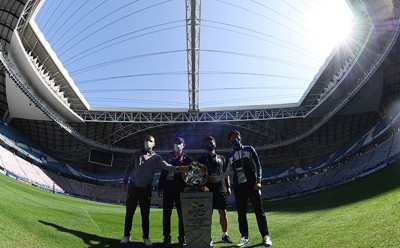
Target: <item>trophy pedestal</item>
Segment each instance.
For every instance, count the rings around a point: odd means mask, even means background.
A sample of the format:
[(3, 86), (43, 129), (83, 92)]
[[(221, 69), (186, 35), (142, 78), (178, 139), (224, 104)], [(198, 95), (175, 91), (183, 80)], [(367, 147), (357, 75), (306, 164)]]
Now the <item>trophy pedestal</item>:
[(182, 215), (184, 227), (186, 243), (186, 248), (201, 248), (210, 247), (211, 239), (212, 211), (213, 213), (212, 202), (213, 196), (212, 192), (202, 192), (200, 191), (196, 192), (190, 190), (190, 192), (184, 192), (180, 194), (182, 207)]

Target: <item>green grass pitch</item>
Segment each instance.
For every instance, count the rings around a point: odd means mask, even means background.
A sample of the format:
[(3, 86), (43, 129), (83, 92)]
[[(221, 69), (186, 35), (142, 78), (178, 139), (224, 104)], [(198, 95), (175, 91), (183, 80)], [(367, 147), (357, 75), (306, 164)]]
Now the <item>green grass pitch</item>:
[[(380, 247), (384, 248), (400, 247), (400, 163), (397, 162), (373, 174), (331, 189), (288, 200), (264, 203), (274, 248), (305, 247), (350, 247)], [(0, 248), (21, 247), (27, 248), (40, 247), (72, 248), (77, 247), (144, 247), (141, 238), (140, 212), (139, 207), (135, 215), (132, 236), (133, 243), (120, 246), (119, 241), (123, 233), (124, 207), (93, 202), (52, 193), (17, 181), (0, 174)], [(225, 247), (233, 247), (240, 238), (237, 223), (237, 215), (234, 209), (229, 209), (229, 234), (234, 240), (234, 244), (219, 243), (221, 231), (216, 210), (213, 216), (212, 237), (216, 248)], [(162, 209), (151, 209), (150, 235), (155, 247), (162, 247)], [(250, 231), (250, 247), (262, 247), (254, 214), (249, 211), (248, 216)], [(177, 217), (174, 211), (172, 223), (174, 241), (177, 242)]]

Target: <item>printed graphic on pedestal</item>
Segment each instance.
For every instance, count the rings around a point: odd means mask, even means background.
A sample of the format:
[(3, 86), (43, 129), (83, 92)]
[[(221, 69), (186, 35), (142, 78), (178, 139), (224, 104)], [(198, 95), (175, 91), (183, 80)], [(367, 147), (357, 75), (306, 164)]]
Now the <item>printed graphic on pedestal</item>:
[(200, 204), (196, 202), (191, 202), (189, 205), (190, 209), (189, 207), (188, 213), (191, 217), (195, 217), (205, 215), (203, 214), (207, 211), (205, 207), (204, 208), (204, 204), (200, 203)]

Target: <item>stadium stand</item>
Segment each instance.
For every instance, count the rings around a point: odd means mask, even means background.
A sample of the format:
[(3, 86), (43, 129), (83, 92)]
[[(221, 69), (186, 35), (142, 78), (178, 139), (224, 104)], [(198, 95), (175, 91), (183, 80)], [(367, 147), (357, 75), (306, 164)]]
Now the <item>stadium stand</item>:
[[(371, 146), (357, 146), (356, 154), (345, 158), (336, 163), (333, 162), (329, 164), (325, 163), (326, 159), (322, 159), (310, 165), (306, 165), (302, 167), (285, 169), (273, 168), (275, 169), (265, 168), (268, 172), (263, 174), (268, 176), (263, 178), (264, 183), (262, 191), (264, 200), (278, 200), (301, 195), (339, 185), (367, 173), (388, 162), (395, 156), (399, 156), (400, 146), (399, 137), (400, 131), (395, 134), (390, 136), (379, 144), (376, 143)], [(53, 190), (53, 184), (57, 193), (63, 193), (87, 199), (111, 203), (124, 203), (126, 195), (120, 188), (118, 183), (111, 185), (99, 185), (108, 180), (99, 180), (96, 175), (96, 179), (97, 183), (90, 183), (69, 178), (53, 172), (45, 171), (37, 166), (30, 163), (14, 154), (3, 147), (0, 147), (0, 165), (6, 174), (41, 187), (48, 190)], [(154, 191), (152, 199), (152, 206), (160, 206), (162, 201)], [(66, 166), (71, 171), (75, 171), (71, 174), (82, 179), (82, 174), (74, 169), (69, 165)], [(356, 144), (366, 144), (363, 135), (362, 138), (356, 142), (350, 141)], [(234, 200), (232, 195), (227, 202), (230, 206), (234, 205)], [(153, 181), (153, 186), (157, 186), (157, 175)], [(367, 131), (368, 136), (375, 127)], [(35, 150), (36, 154), (43, 154), (39, 150)], [(342, 154), (347, 149), (340, 149)], [(18, 147), (24, 147), (23, 144)], [(381, 125), (380, 121), (377, 125)], [(363, 150), (369, 148), (369, 150)]]
[[(382, 122), (379, 121), (362, 135), (358, 135), (358, 140), (352, 140), (330, 156), (330, 159), (322, 158), (310, 164), (295, 168), (273, 168), (268, 167), (264, 168), (263, 177), (264, 184), (262, 192), (264, 200), (277, 200), (300, 195), (320, 190), (344, 183), (371, 171), (380, 166), (399, 154), (400, 149), (400, 132), (391, 135), (380, 143), (365, 142), (366, 137), (371, 137), (372, 132), (377, 134), (372, 137), (378, 140), (385, 134), (381, 132), (375, 132), (376, 128), (382, 128)], [(53, 184), (57, 192), (92, 200), (113, 203), (124, 203), (126, 195), (119, 187), (121, 174), (121, 169), (108, 174), (98, 174), (87, 172), (83, 173), (79, 168), (56, 160), (36, 148), (31, 148), (25, 144), (25, 138), (14, 129), (13, 132), (7, 132), (8, 136), (3, 138), (11, 142), (13, 148), (20, 148), (22, 156), (25, 152), (34, 153), (36, 158), (42, 158), (35, 161), (40, 161), (42, 166), (49, 166), (57, 172), (46, 171), (14, 154), (3, 147), (0, 147), (0, 165), (7, 174), (48, 190), (53, 190)], [(152, 199), (152, 206), (160, 206), (163, 202), (154, 191)], [(152, 186), (157, 186), (159, 173), (157, 172)], [(227, 202), (230, 206), (234, 205), (234, 199), (232, 195)], [(15, 147), (16, 139), (13, 135), (17, 136), (20, 141)], [(91, 183), (82, 181), (84, 179), (92, 179)], [(7, 126), (1, 129), (6, 130)]]

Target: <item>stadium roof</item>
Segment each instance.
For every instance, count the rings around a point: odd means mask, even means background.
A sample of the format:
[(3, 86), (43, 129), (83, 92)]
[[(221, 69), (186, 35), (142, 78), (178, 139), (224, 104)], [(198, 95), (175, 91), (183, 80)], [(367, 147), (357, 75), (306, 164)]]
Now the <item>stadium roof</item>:
[(196, 101), (199, 109), (205, 111), (215, 108), (259, 108), (264, 105), (294, 103), (299, 101), (310, 83), (315, 83), (316, 76), (331, 53), (337, 53), (334, 49), (351, 30), (352, 12), (345, 0), (277, 1), (266, 3), (259, 1), (225, 1), (221, 0), (199, 1), (169, 0), (117, 2), (111, 1), (63, 1), (45, 0), (37, 8), (38, 13), (31, 22), (41, 39), (40, 29), (48, 45), (92, 106), (174, 109), (180, 111), (191, 109), (191, 101)]

